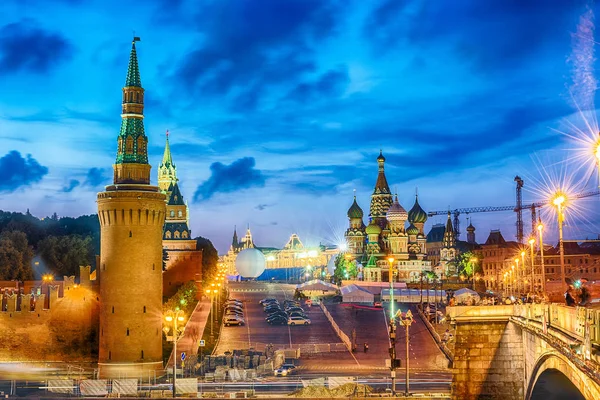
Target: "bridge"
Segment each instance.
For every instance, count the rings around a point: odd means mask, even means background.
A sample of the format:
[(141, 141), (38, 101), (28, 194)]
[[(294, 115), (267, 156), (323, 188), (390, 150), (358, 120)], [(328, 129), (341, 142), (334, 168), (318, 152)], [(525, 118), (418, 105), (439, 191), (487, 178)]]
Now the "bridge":
[(539, 393), (544, 382), (561, 380), (566, 381), (575, 399), (600, 399), (600, 310), (570, 307), (554, 304), (528, 304), (522, 305), (470, 306), (447, 307), (447, 314), (451, 324), (455, 324), (455, 344), (453, 368), (452, 399), (485, 399), (530, 400), (535, 393)]

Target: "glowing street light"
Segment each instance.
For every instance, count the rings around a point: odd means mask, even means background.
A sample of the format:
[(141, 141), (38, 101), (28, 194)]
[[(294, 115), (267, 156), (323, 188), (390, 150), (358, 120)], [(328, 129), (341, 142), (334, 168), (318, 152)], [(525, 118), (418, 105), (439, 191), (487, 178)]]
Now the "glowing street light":
[[(177, 357), (178, 359), (177, 350), (177, 342), (183, 335), (186, 326), (182, 326), (185, 319), (183, 315), (183, 311), (179, 309), (174, 311), (170, 309), (165, 316), (165, 320), (168, 324), (162, 329), (167, 337), (167, 341), (173, 341), (173, 387), (172, 389), (173, 397), (176, 397), (176, 379)], [(172, 332), (172, 336), (169, 336), (169, 332)]]
[(542, 223), (541, 224), (541, 219), (542, 218), (538, 219), (538, 223), (537, 228), (539, 236), (539, 244), (541, 261), (542, 277), (541, 282), (542, 280), (542, 287), (541, 289), (543, 294), (545, 294), (546, 287), (545, 289), (546, 282), (545, 273), (544, 257), (543, 236), (543, 230), (544, 227)]
[(396, 347), (395, 349), (396, 331), (395, 317), (394, 306), (394, 299), (393, 295), (394, 290), (393, 279), (393, 264), (395, 260), (394, 257), (391, 256), (387, 258), (389, 265), (389, 272), (390, 294), (390, 325), (389, 329), (390, 345), (389, 354), (390, 352), (390, 372), (392, 391), (392, 395), (395, 395), (396, 377)]
[(531, 292), (533, 295), (534, 291), (534, 284), (535, 280), (534, 269), (534, 245), (536, 241), (533, 237), (531, 237), (528, 242), (530, 244), (530, 248), (531, 268)]
[[(515, 258), (514, 261), (516, 265), (516, 270), (518, 275), (522, 275), (521, 272), (521, 271), (519, 268), (519, 264), (520, 260), (517, 258)], [(521, 283), (519, 280), (517, 283), (517, 291), (518, 291), (522, 290), (520, 288)], [(524, 269), (524, 262), (522, 268)], [(513, 267), (513, 272), (514, 270), (514, 265)]]
[(564, 208), (566, 205), (567, 199), (566, 195), (562, 191), (558, 191), (552, 200), (552, 204), (556, 205), (557, 211), (558, 224), (559, 234), (559, 248), (560, 258), (561, 280), (561, 284), (566, 291), (565, 284), (566, 286), (565, 277), (564, 250), (563, 238)]

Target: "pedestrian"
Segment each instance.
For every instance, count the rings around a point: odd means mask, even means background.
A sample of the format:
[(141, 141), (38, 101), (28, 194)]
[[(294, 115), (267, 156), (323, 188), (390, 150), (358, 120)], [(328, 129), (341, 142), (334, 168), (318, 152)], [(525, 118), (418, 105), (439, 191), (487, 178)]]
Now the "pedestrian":
[(565, 297), (566, 305), (569, 306), (575, 306), (575, 300), (571, 294), (571, 291), (572, 289), (570, 285), (568, 289), (565, 293)]
[(367, 353), (369, 346), (368, 348), (368, 344), (366, 341), (364, 344), (364, 353)]

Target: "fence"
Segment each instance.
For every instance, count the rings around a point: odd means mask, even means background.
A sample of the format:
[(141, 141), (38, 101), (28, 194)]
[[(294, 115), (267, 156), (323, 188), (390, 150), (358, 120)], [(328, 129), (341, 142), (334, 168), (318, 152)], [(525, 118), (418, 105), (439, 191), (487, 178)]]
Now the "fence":
[(352, 345), (350, 340), (348, 336), (342, 331), (334, 320), (329, 312), (325, 306), (323, 302), (320, 302), (320, 306), (326, 317), (328, 319), (336, 333), (346, 347), (347, 350), (350, 351), (352, 350)]
[(450, 366), (451, 368), (454, 361), (454, 354), (441, 339), (439, 334), (432, 325), (429, 321), (427, 317), (423, 313), (420, 306), (416, 308), (420, 317), (428, 329), (441, 350), (450, 362), (449, 368)]

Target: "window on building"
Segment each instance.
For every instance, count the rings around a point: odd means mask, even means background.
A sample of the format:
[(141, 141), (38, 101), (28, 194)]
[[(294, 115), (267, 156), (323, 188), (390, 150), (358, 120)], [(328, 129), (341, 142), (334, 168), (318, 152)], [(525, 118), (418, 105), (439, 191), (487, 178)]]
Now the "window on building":
[(112, 313), (114, 314), (115, 313), (115, 309), (113, 305), (112, 307)]
[(144, 359), (144, 352), (145, 351), (141, 350), (141, 359)]
[(129, 336), (130, 331), (128, 327), (126, 330), (126, 336)]
[(146, 313), (146, 306), (143, 306), (143, 313)]
[(169, 239), (171, 238), (171, 233), (170, 231), (166, 231), (165, 236), (168, 240)]
[(178, 217), (182, 217), (182, 212), (180, 209), (178, 212)]

